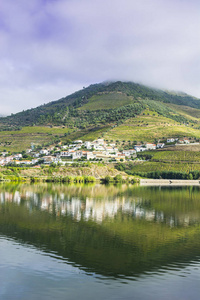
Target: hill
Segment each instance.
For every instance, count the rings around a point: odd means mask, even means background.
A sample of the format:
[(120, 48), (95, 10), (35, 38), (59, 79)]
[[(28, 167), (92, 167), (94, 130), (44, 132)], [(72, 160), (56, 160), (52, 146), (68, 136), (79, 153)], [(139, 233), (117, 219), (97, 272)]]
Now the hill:
[(84, 140), (92, 140), (101, 136), (109, 140), (125, 140), (146, 141), (153, 141), (156, 139), (162, 139), (173, 136), (182, 137), (186, 136), (192, 138), (199, 139), (200, 135), (199, 131), (200, 125), (200, 99), (195, 98), (186, 94), (159, 90), (135, 83), (117, 81), (119, 82), (106, 82), (92, 85), (56, 101), (6, 117), (0, 119), (0, 136), (1, 146), (5, 148), (10, 145), (10, 148), (20, 148), (22, 139), (24, 146), (37, 141), (50, 144), (68, 139), (75, 139), (80, 138)]
[[(120, 119), (124, 119), (127, 115), (127, 109), (134, 114), (141, 111), (145, 105), (144, 100), (154, 101), (164, 103), (170, 103), (178, 105), (183, 105), (199, 109), (200, 107), (200, 100), (185, 94), (173, 93), (151, 88), (130, 82), (122, 82), (108, 82), (92, 85), (59, 100), (50, 102), (50, 103), (9, 116), (4, 118), (0, 118), (0, 123), (9, 126), (19, 126), (44, 125), (50, 124), (59, 125), (73, 125), (79, 128), (84, 126), (82, 122), (83, 120), (86, 124), (102, 123), (106, 121), (116, 121)], [(113, 117), (117, 112), (118, 116)], [(89, 119), (89, 121), (87, 117), (93, 117)], [(81, 122), (77, 121), (81, 118)]]

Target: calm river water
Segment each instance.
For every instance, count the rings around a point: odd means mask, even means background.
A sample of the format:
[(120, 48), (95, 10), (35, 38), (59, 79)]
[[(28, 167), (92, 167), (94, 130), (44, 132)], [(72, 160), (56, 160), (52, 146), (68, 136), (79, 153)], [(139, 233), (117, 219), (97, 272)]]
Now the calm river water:
[(19, 184), (1, 184), (0, 190), (0, 300), (67, 299), (114, 299), (191, 300), (199, 298), (200, 289), (200, 187), (151, 187), (90, 185), (76, 186), (41, 184), (37, 185)]

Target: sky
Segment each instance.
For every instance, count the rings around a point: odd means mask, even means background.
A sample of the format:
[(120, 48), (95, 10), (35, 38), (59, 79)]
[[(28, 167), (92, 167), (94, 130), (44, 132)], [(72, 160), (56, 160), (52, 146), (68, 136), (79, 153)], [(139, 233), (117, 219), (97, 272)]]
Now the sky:
[(199, 82), (200, 74), (200, 0), (30, 0), (0, 0), (0, 115), (7, 115), (38, 106), (66, 96), (91, 84), (109, 80), (131, 81), (158, 88), (181, 91), (200, 98), (200, 86)]

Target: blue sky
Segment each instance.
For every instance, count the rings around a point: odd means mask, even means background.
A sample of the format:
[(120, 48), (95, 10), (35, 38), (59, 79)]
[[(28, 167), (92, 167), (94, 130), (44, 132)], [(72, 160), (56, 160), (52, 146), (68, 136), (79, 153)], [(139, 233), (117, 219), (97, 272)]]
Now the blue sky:
[(65, 96), (90, 84), (110, 80), (120, 80), (137, 82), (160, 88), (183, 91), (200, 98), (200, 41), (199, 37), (200, 27), (200, 2), (193, 0), (139, 0), (34, 0), (30, 1), (24, 0), (0, 0), (0, 93), (1, 109), (0, 114), (8, 114), (34, 107)]

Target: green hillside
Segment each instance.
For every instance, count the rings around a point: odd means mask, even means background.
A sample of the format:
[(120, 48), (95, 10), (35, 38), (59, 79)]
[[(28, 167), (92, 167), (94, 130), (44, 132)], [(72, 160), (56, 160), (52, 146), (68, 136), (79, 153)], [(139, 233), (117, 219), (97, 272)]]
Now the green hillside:
[(176, 94), (152, 88), (130, 82), (122, 82), (115, 82), (95, 84), (81, 90), (59, 100), (50, 102), (50, 103), (9, 116), (5, 118), (0, 118), (1, 128), (8, 126), (19, 126), (44, 125), (51, 124), (55, 125), (74, 126), (80, 129), (84, 122), (85, 125), (98, 123), (113, 122), (123, 119), (128, 115), (114, 118), (111, 112), (112, 109), (114, 114), (117, 109), (126, 107), (128, 105), (134, 105), (129, 107), (129, 111), (133, 111), (134, 114), (143, 109), (143, 100), (153, 101), (164, 103), (170, 103), (178, 105), (185, 105), (190, 107), (200, 109), (200, 100), (185, 94)]
[(191, 119), (197, 119), (195, 118), (200, 119), (200, 110), (198, 109), (187, 106), (181, 105), (182, 106), (174, 104), (169, 104), (168, 106), (173, 109), (174, 109), (181, 114), (189, 116), (191, 116)]
[(133, 103), (133, 97), (129, 96), (127, 96), (127, 94), (120, 92), (106, 92), (108, 93), (103, 93), (96, 95), (92, 96), (88, 101), (87, 103), (80, 107), (78, 109), (82, 111), (86, 110), (90, 110), (94, 111), (98, 109), (104, 110), (113, 109), (126, 105)]
[(33, 127), (29, 126), (25, 127), (21, 129), (16, 131), (1, 131), (0, 134), (0, 151), (5, 151), (17, 152), (30, 148), (30, 147), (32, 143), (37, 147), (46, 146), (57, 143), (61, 140), (65, 141), (66, 140), (68, 135), (71, 131), (66, 128), (53, 128), (38, 126)]
[(59, 100), (3, 118), (0, 118), (0, 147), (7, 150), (20, 149), (28, 145), (32, 142), (42, 144), (50, 144), (61, 141), (72, 140), (79, 138), (86, 140), (91, 140), (101, 137), (110, 140), (153, 141), (156, 139), (164, 139), (168, 137), (188, 137), (196, 139), (200, 139), (200, 100), (183, 93), (177, 93), (159, 90), (130, 82), (106, 82), (98, 84), (94, 84)]
[(122, 124), (118, 126), (113, 128), (104, 134), (104, 138), (110, 140), (132, 140), (140, 142), (140, 141), (153, 142), (156, 140), (162, 139), (164, 140), (171, 137), (177, 137), (181, 138), (186, 136), (191, 138), (195, 138), (200, 139), (200, 130), (196, 128), (192, 122), (188, 118), (187, 123), (183, 122), (178, 122), (168, 117), (168, 118), (155, 112), (156, 111), (145, 110), (139, 115), (134, 118), (128, 119)]

